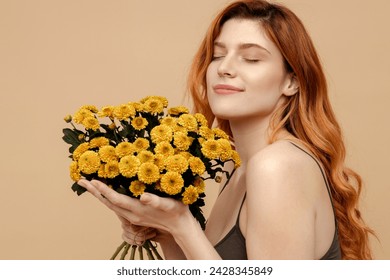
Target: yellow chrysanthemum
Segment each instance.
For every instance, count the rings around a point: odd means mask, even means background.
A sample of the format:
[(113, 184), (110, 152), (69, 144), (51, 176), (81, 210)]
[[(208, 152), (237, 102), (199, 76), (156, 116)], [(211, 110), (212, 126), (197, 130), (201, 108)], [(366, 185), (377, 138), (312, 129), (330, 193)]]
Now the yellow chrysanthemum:
[(157, 98), (162, 103), (164, 108), (166, 108), (168, 105), (168, 99), (166, 97), (162, 96), (154, 96), (154, 98)]
[(149, 144), (150, 145), (148, 140), (144, 138), (138, 138), (133, 142), (133, 146), (136, 152), (142, 152), (140, 151), (145, 150), (149, 148)]
[(165, 117), (160, 120), (160, 124), (163, 124), (168, 126), (172, 128), (176, 126), (177, 122), (177, 119), (173, 117), (168, 116), (166, 117)]
[(154, 157), (155, 157), (153, 153), (149, 151), (145, 150), (143, 151), (141, 151), (137, 156), (141, 163), (141, 164), (143, 163), (150, 162), (154, 162)]
[(188, 163), (186, 159), (187, 158), (185, 158), (179, 154), (171, 156), (170, 156), (166, 158), (165, 162), (165, 166), (168, 171), (174, 171), (180, 173), (184, 173), (188, 168)]
[(79, 111), (74, 114), (73, 119), (74, 122), (80, 124), (82, 124), (83, 120), (88, 117), (94, 117), (94, 115), (91, 111), (84, 108), (80, 108)]
[(115, 152), (118, 157), (121, 158), (128, 155), (133, 155), (135, 152), (136, 151), (134, 146), (132, 143), (126, 142), (120, 142), (115, 148)]
[(100, 117), (106, 117), (113, 118), (114, 116), (114, 108), (116, 107), (112, 106), (106, 106), (104, 107), (96, 114)]
[(188, 205), (192, 204), (198, 199), (199, 195), (196, 188), (194, 186), (190, 185), (189, 187), (185, 188), (185, 190), (182, 195), (183, 196), (182, 201), (184, 204)]
[(186, 128), (187, 130), (192, 131), (197, 131), (198, 129), (198, 123), (196, 119), (193, 115), (189, 114), (183, 114), (178, 118), (177, 123), (180, 125)]
[(213, 134), (214, 132), (215, 138), (219, 138), (226, 139), (228, 140), (229, 138), (228, 134), (226, 132), (219, 128), (213, 128), (212, 130)]
[(138, 175), (138, 179), (142, 182), (149, 184), (153, 183), (159, 180), (160, 178), (160, 172), (159, 168), (155, 164), (148, 162), (144, 163), (142, 163), (139, 168)]
[(164, 156), (167, 157), (173, 155), (174, 155), (174, 149), (170, 143), (166, 141), (165, 141), (158, 143), (154, 149), (155, 154), (159, 154)]
[(119, 120), (124, 120), (130, 117), (134, 117), (136, 112), (133, 106), (129, 104), (124, 104), (114, 107), (113, 114), (113, 116)]
[(197, 139), (200, 145), (201, 145), (208, 140), (204, 139), (206, 138), (200, 137)]
[(144, 111), (153, 114), (159, 114), (163, 112), (164, 108), (163, 104), (158, 98), (150, 97), (152, 98), (148, 98), (144, 103)]
[(200, 194), (205, 192), (205, 183), (203, 179), (199, 176), (194, 179), (193, 184), (196, 188), (198, 193)]
[(146, 187), (145, 184), (137, 180), (132, 182), (131, 183), (129, 189), (135, 197), (142, 195), (145, 191)]
[(120, 174), (119, 169), (119, 165), (118, 161), (111, 161), (106, 164), (105, 165), (105, 173), (107, 178), (114, 178), (118, 176)]
[(159, 170), (162, 171), (165, 167), (165, 159), (166, 157), (164, 155), (160, 154), (156, 154), (154, 158), (154, 162), (153, 162), (157, 167), (158, 165)]
[(96, 131), (100, 128), (100, 125), (98, 120), (94, 117), (86, 117), (82, 122), (82, 123), (86, 129), (90, 129)]
[(140, 164), (141, 164), (139, 159), (135, 156), (131, 155), (129, 155), (121, 158), (119, 164), (119, 168), (120, 174), (121, 174), (125, 177), (130, 178), (136, 175), (138, 171)]
[(194, 116), (196, 119), (200, 127), (201, 126), (206, 126), (206, 127), (208, 126), (208, 122), (206, 118), (203, 114), (199, 113), (196, 113)]
[(220, 158), (222, 161), (225, 161), (231, 158), (232, 152), (233, 151), (232, 148), (230, 141), (226, 139), (221, 139), (223, 138), (217, 140), (217, 141), (220, 145), (221, 149)]
[(168, 114), (172, 116), (177, 116), (181, 114), (187, 114), (189, 113), (189, 109), (184, 106), (176, 106), (178, 107), (173, 107), (168, 109)]
[(207, 140), (214, 139), (214, 134), (213, 132), (209, 127), (205, 126), (201, 126), (199, 129), (199, 135), (200, 135)]
[(96, 148), (104, 146), (109, 145), (109, 139), (108, 139), (104, 137), (99, 137), (91, 139), (89, 143), (90, 143), (90, 148)]
[(174, 133), (179, 132), (183, 133), (187, 135), (188, 134), (188, 130), (187, 128), (177, 124), (178, 125), (173, 126), (172, 129)]
[(135, 118), (131, 121), (131, 125), (137, 130), (141, 130), (145, 128), (148, 124), (148, 122), (145, 118), (141, 117), (137, 117)]
[(175, 172), (168, 172), (162, 176), (160, 182), (160, 186), (162, 191), (170, 195), (174, 195), (179, 193), (184, 185), (184, 181), (182, 177), (179, 173)]
[(193, 155), (189, 152), (185, 151), (181, 151), (178, 153), (176, 153), (182, 156), (188, 161), (192, 156)]
[(107, 174), (105, 172), (105, 165), (106, 164), (102, 163), (101, 164), (98, 171), (98, 176), (102, 178), (107, 178)]
[(98, 171), (100, 166), (100, 159), (98, 153), (97, 153), (93, 151), (85, 151), (80, 157), (78, 161), (78, 164), (80, 171), (86, 174), (90, 174), (94, 173)]
[(219, 142), (216, 140), (206, 140), (205, 142), (201, 144), (202, 148), (201, 149), (202, 154), (206, 157), (210, 159), (218, 159), (221, 153), (221, 148)]
[(178, 150), (184, 151), (188, 150), (192, 143), (193, 139), (194, 138), (188, 137), (186, 133), (179, 132), (175, 132), (173, 136), (173, 143)]
[(72, 180), (76, 182), (81, 179), (80, 171), (78, 167), (78, 163), (76, 161), (72, 161), (69, 167), (70, 172), (70, 176)]
[(117, 160), (117, 156), (115, 151), (115, 147), (108, 145), (106, 145), (99, 148), (99, 155), (102, 161), (108, 163), (106, 162)]
[(168, 105), (168, 99), (166, 97), (160, 96), (148, 96), (143, 98), (139, 101), (144, 104), (145, 103), (149, 100), (152, 99), (156, 99), (160, 101), (163, 105), (165, 107), (169, 106)]
[(204, 164), (200, 158), (196, 157), (192, 157), (188, 160), (189, 166), (190, 168), (193, 173), (193, 174), (202, 175), (206, 170), (206, 168)]
[(171, 128), (169, 126), (165, 125), (158, 125), (151, 130), (151, 134), (150, 135), (153, 143), (157, 143), (165, 141), (169, 142), (172, 140), (172, 136), (173, 132)]
[(74, 150), (73, 154), (73, 158), (74, 160), (78, 160), (83, 153), (87, 151), (90, 147), (88, 142), (86, 142), (81, 144)]
[(93, 105), (84, 105), (80, 108), (83, 109), (85, 109), (93, 113), (97, 113), (98, 111), (97, 107)]
[(133, 106), (136, 111), (136, 112), (140, 112), (144, 111), (144, 105), (138, 102), (129, 102), (130, 105)]
[(231, 157), (235, 164), (235, 168), (241, 167), (240, 166), (241, 164), (241, 160), (239, 155), (237, 151), (236, 150), (232, 150), (232, 152)]

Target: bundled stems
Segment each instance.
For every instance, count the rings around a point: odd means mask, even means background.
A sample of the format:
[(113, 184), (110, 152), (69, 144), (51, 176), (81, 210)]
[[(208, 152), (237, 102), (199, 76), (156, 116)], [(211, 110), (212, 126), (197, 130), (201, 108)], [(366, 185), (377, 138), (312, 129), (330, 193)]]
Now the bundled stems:
[(120, 244), (110, 259), (111, 260), (115, 260), (121, 251), (122, 252), (119, 259), (124, 260), (128, 254), (128, 253), (130, 249), (130, 260), (134, 260), (135, 258), (136, 251), (138, 251), (138, 256), (140, 260), (144, 260), (144, 249), (149, 260), (162, 260), (162, 258), (158, 251), (157, 252), (156, 246), (154, 246), (150, 240), (146, 240), (144, 244), (142, 245), (131, 245), (124, 241), (122, 244)]

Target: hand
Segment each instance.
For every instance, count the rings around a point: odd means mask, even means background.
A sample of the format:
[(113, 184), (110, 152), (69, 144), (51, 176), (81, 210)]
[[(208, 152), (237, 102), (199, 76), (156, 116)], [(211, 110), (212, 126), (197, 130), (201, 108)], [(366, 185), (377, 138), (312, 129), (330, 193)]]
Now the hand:
[[(124, 238), (129, 241), (138, 241), (143, 238), (143, 234), (152, 236), (158, 233), (150, 229), (149, 232), (146, 228), (158, 229), (160, 233), (166, 235), (166, 233), (183, 232), (186, 228), (186, 218), (193, 218), (187, 206), (180, 202), (170, 198), (162, 198), (152, 194), (148, 193), (143, 194), (139, 200), (119, 193), (113, 190), (103, 183), (96, 180), (88, 181), (83, 179), (77, 183), (84, 187), (100, 201), (109, 208), (114, 211), (121, 220), (124, 231)], [(142, 228), (134, 226), (141, 226)]]
[(137, 226), (132, 224), (124, 218), (120, 216), (118, 216), (119, 220), (121, 221), (121, 225), (123, 230), (122, 237), (122, 239), (131, 245), (142, 245), (145, 241), (146, 240), (153, 240), (156, 238), (157, 234), (157, 230), (152, 228)]

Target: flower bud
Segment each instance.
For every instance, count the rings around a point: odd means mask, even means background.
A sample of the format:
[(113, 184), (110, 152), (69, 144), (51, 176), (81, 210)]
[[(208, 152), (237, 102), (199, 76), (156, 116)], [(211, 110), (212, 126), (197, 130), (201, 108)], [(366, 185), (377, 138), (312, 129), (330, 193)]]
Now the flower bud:
[(85, 135), (83, 134), (79, 134), (78, 137), (79, 140), (81, 141), (85, 139)]
[(220, 183), (222, 181), (222, 177), (218, 175), (218, 176), (215, 177), (215, 182)]
[(70, 123), (72, 120), (72, 116), (70, 115), (68, 115), (64, 117), (65, 122)]
[(109, 129), (114, 130), (115, 130), (116, 126), (115, 123), (112, 123), (109, 125)]

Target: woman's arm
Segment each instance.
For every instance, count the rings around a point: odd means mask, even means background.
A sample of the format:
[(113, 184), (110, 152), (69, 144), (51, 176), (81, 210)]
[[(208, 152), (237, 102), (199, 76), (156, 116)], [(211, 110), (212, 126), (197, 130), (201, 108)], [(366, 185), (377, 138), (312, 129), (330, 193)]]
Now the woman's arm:
[(317, 186), (322, 183), (315, 177), (315, 167), (307, 157), (296, 151), (287, 143), (279, 143), (269, 146), (252, 157), (248, 164), (246, 177), (247, 181), (247, 208), (246, 241), (248, 258), (253, 259), (314, 259), (315, 245), (315, 206)]

